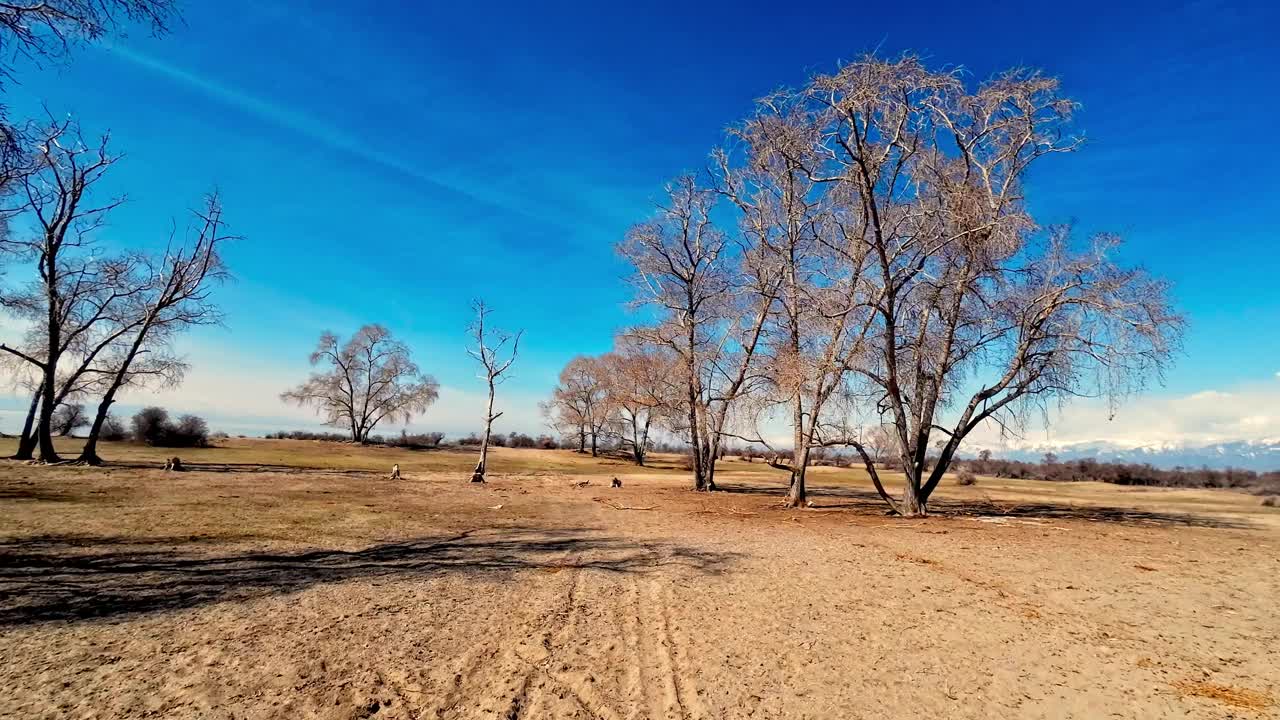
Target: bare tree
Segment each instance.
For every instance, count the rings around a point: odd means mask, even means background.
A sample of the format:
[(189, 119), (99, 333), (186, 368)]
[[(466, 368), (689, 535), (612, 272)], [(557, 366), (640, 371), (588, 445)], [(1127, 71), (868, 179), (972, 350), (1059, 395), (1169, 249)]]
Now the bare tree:
[(472, 302), (476, 318), (469, 329), (474, 345), (467, 352), (482, 366), (482, 373), (479, 377), (486, 382), (488, 395), (478, 461), (470, 482), (484, 482), (487, 469), (487, 456), (493, 422), (501, 416), (502, 412), (494, 413), (495, 387), (507, 379), (507, 372), (517, 357), (523, 330), (513, 334), (487, 325), (487, 316), (493, 311), (481, 299)]
[[(755, 116), (730, 130), (730, 145), (715, 153), (717, 189), (740, 211), (739, 232), (758, 260), (747, 266), (748, 272), (763, 273), (754, 285), (772, 290), (771, 278), (779, 278), (775, 302), (766, 322), (760, 362), (769, 393), (758, 395), (754, 415), (772, 410), (771, 405), (784, 407), (791, 423), (792, 453), (787, 461), (776, 451), (769, 465), (790, 472), (787, 506), (798, 507), (807, 504), (805, 475), (813, 453), (837, 440), (826, 426), (827, 416), (845, 393), (849, 370), (857, 363), (869, 325), (870, 306), (861, 277), (870, 256), (861, 243), (851, 240), (858, 232), (857, 218), (841, 208), (838, 197), (812, 176), (811, 169), (821, 161), (818, 129), (811, 110), (788, 93), (779, 92), (760, 100)], [(760, 431), (741, 439), (773, 449)]]
[[(6, 306), (27, 314), (36, 324), (27, 351), (1, 344), (0, 349), (27, 361), (41, 372), (40, 400), (35, 433), (42, 461), (59, 461), (52, 439), (51, 420), (54, 409), (79, 386), (98, 356), (129, 326), (121, 314), (130, 298), (140, 291), (130, 279), (138, 261), (135, 257), (101, 258), (93, 248), (95, 233), (121, 198), (94, 205), (90, 200), (91, 191), (117, 159), (107, 151), (107, 138), (92, 146), (85, 144), (76, 126), (70, 120), (54, 121), (42, 129), (41, 139), (31, 157), (29, 171), (22, 173), (20, 192), (24, 209), (31, 214), (36, 231), (29, 235), (0, 237), (0, 252), (36, 262), (37, 280), (27, 293), (6, 297)], [(69, 373), (60, 364), (64, 357), (78, 352), (79, 360)], [(105, 326), (115, 330), (99, 333)]]
[(552, 404), (562, 413), (562, 422), (568, 424), (577, 421), (580, 431), (580, 449), (585, 450), (586, 438), (590, 440), (590, 453), (593, 457), (598, 455), (599, 441), (611, 418), (612, 410), (609, 404), (607, 370), (599, 358), (578, 355), (570, 361), (560, 373), (558, 386), (553, 390)]
[(576, 403), (576, 399), (561, 387), (557, 387), (553, 391), (551, 399), (539, 403), (540, 412), (546, 420), (549, 426), (563, 438), (576, 438), (579, 453), (586, 454), (587, 420), (584, 412)]
[(53, 415), (53, 431), (60, 436), (71, 436), (76, 429), (90, 425), (89, 420), (83, 403), (73, 402), (68, 402), (58, 406)]
[(325, 365), (329, 369), (313, 373), (305, 383), (280, 395), (282, 400), (304, 406), (314, 406), (328, 425), (349, 428), (353, 442), (366, 443), (373, 429), (384, 419), (406, 422), (425, 411), (438, 397), (438, 384), (431, 376), (422, 374), (412, 360), (409, 347), (394, 338), (384, 326), (374, 324), (364, 326), (344, 345), (334, 333), (324, 332), (310, 359), (312, 365)]
[[(802, 95), (816, 121), (821, 163), (807, 167), (811, 178), (828, 185), (853, 231), (847, 238), (871, 254), (864, 277), (874, 309), (863, 360), (854, 368), (893, 430), (906, 481), (900, 500), (886, 493), (868, 450), (854, 437), (843, 438), (860, 453), (878, 491), (894, 510), (905, 516), (925, 515), (928, 501), (965, 437), (986, 420), (1016, 430), (1026, 412), (1075, 395), (1104, 395), (1114, 402), (1163, 370), (1178, 344), (1183, 320), (1170, 306), (1166, 284), (1113, 263), (1117, 240), (1100, 236), (1081, 248), (1064, 228), (1041, 229), (1026, 209), (1022, 182), (1028, 168), (1047, 155), (1075, 150), (1081, 143), (1069, 130), (1075, 104), (1059, 94), (1058, 81), (1027, 70), (1015, 69), (969, 89), (959, 72), (931, 72), (912, 56), (891, 62), (869, 57), (813, 80)], [(943, 436), (936, 462), (929, 455), (935, 431)]]
[(144, 258), (140, 264), (138, 285), (143, 290), (128, 299), (128, 331), (116, 340), (120, 345), (104, 365), (110, 369), (101, 384), (102, 395), (79, 461), (97, 466), (102, 462), (96, 451), (98, 440), (116, 397), (123, 388), (153, 380), (169, 386), (180, 381), (186, 366), (168, 351), (169, 344), (176, 335), (187, 328), (221, 322), (221, 314), (209, 299), (212, 287), (224, 281), (228, 275), (220, 253), (220, 245), (233, 238), (225, 233), (220, 200), (215, 193), (208, 197), (202, 210), (194, 213), (196, 222), (191, 242), (175, 247), (171, 240), (162, 258)]
[(637, 292), (636, 303), (658, 311), (658, 324), (630, 329), (626, 335), (674, 354), (683, 386), (680, 418), (673, 417), (673, 430), (685, 434), (693, 451), (694, 490), (715, 490), (714, 471), (734, 403), (761, 379), (751, 373), (753, 359), (777, 290), (777, 280), (764, 272), (746, 273), (742, 268), (756, 260), (715, 226), (711, 217), (715, 196), (688, 176), (669, 185), (667, 203), (653, 220), (633, 227), (617, 250), (633, 267), (632, 283)]
[(648, 452), (651, 431), (667, 422), (670, 414), (679, 407), (679, 385), (672, 358), (662, 350), (624, 342), (621, 348), (602, 357), (601, 362), (605, 370), (607, 403), (611, 408), (610, 431), (629, 452), (637, 465), (643, 466)]

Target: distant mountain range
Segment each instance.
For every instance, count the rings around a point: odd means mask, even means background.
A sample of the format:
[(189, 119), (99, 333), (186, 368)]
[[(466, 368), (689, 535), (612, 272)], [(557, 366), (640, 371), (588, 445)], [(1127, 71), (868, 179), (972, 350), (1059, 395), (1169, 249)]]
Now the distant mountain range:
[[(1235, 468), (1259, 471), (1280, 471), (1280, 439), (1257, 441), (1236, 441), (1199, 445), (1187, 443), (1167, 443), (1133, 447), (1102, 441), (1056, 445), (1048, 444), (1017, 448), (990, 448), (993, 456), (1026, 461), (1040, 461), (1047, 452), (1052, 452), (1061, 460), (1091, 458), (1104, 462), (1143, 463), (1168, 470), (1179, 466), (1191, 468), (1206, 466), (1214, 469)], [(979, 448), (970, 452), (975, 455)]]

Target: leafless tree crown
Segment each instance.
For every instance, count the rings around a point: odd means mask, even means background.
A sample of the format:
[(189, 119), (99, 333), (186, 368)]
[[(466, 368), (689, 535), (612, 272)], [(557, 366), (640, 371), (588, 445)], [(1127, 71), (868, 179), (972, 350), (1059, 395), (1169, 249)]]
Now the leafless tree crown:
[(353, 442), (367, 442), (374, 428), (384, 420), (407, 422), (427, 409), (438, 397), (438, 384), (431, 376), (423, 374), (412, 360), (409, 348), (382, 325), (364, 325), (345, 343), (332, 332), (324, 332), (310, 358), (311, 365), (324, 367), (301, 385), (282, 394), (282, 400), (315, 408), (329, 425), (349, 428)]

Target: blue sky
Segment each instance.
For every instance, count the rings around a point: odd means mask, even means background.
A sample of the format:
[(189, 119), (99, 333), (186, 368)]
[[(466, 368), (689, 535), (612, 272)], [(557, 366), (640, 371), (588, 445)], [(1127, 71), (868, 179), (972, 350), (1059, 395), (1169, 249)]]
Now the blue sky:
[[(184, 388), (157, 396), (175, 411), (198, 410), (232, 431), (305, 426), (308, 414), (280, 406), (274, 395), (306, 374), (306, 356), (322, 329), (349, 334), (363, 322), (382, 322), (411, 344), (420, 363), (446, 387), (440, 404), (416, 425), (458, 432), (476, 425), (478, 384), (464, 349), (470, 298), (482, 295), (495, 309), (495, 323), (527, 330), (525, 350), (507, 390), (508, 429), (540, 430), (535, 404), (553, 386), (558, 369), (575, 354), (607, 351), (614, 329), (626, 323), (624, 272), (612, 249), (629, 224), (645, 218), (665, 179), (701, 165), (725, 126), (749, 112), (753, 98), (868, 50), (920, 52), (936, 64), (962, 64), (979, 78), (1018, 63), (1044, 68), (1083, 104), (1078, 123), (1091, 140), (1084, 152), (1046, 162), (1032, 178), (1032, 201), (1041, 220), (1118, 231), (1129, 240), (1123, 259), (1171, 279), (1191, 323), (1185, 352), (1165, 386), (1139, 401), (1132, 417), (1192, 398), (1216, 398), (1260, 437), (1280, 435), (1280, 274), (1275, 213), (1280, 192), (1280, 147), (1275, 143), (1280, 13), (1271, 3), (1109, 3), (1086, 6), (941, 3), (936, 6), (659, 3), (631, 4), (443, 3), (368, 12), (352, 2), (210, 1), (188, 2), (185, 25), (159, 40), (140, 33), (77, 53), (72, 63), (22, 68), (5, 98), (13, 117), (36, 114), (42, 101), (55, 113), (74, 113), (89, 130), (111, 130), (115, 147), (126, 154), (109, 182), (128, 197), (104, 238), (139, 246), (163, 242), (169, 223), (217, 185), (240, 241), (227, 254), (237, 280), (220, 293), (228, 327), (202, 330), (183, 341), (195, 369)], [(1060, 422), (1068, 433), (1098, 431), (1086, 406)], [(1167, 435), (1195, 434), (1199, 419), (1189, 412)]]

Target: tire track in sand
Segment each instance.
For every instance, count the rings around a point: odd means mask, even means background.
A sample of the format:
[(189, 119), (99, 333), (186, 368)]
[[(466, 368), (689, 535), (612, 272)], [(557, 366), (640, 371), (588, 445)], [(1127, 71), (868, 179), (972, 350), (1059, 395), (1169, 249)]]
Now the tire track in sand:
[[(549, 570), (565, 582), (533, 583), (514, 579), (503, 587), (500, 607), (513, 609), (500, 628), (468, 649), (456, 664), (453, 684), (436, 709), (436, 717), (486, 717), (505, 718), (561, 716), (576, 711), (604, 720), (621, 720), (621, 715), (590, 685), (557, 671), (562, 655), (588, 634), (580, 629), (582, 612), (580, 596), (587, 570), (582, 567), (587, 561), (587, 553), (569, 552), (546, 567), (532, 571), (540, 581)], [(544, 585), (546, 592), (530, 593), (531, 585)]]
[(683, 638), (674, 629), (671, 617), (671, 577), (630, 581), (627, 594), (629, 611), (625, 626), (625, 636), (630, 652), (629, 685), (634, 706), (628, 717), (634, 720), (642, 718), (661, 718), (668, 720), (708, 717), (706, 710), (698, 698), (695, 686), (686, 674), (682, 657)]

